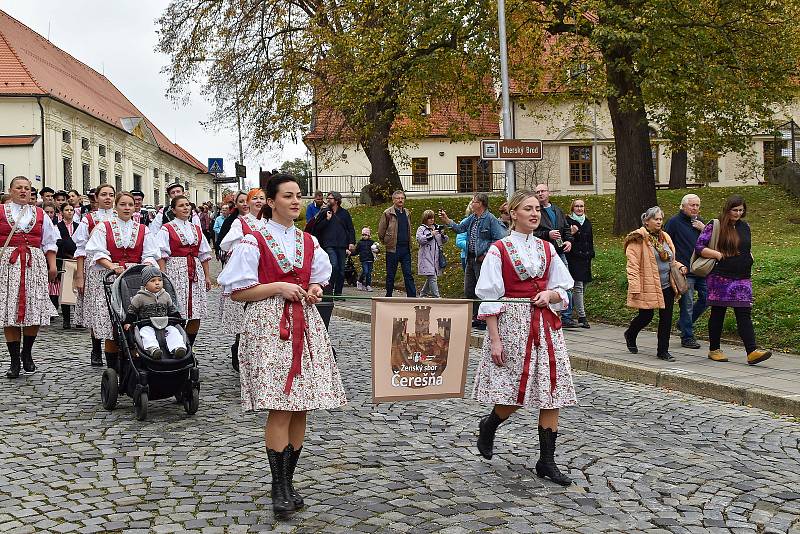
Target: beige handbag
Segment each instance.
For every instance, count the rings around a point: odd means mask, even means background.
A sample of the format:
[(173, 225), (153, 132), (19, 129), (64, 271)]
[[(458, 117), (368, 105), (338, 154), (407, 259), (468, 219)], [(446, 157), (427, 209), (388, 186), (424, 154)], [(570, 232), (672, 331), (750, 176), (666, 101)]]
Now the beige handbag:
[(688, 290), (688, 284), (686, 276), (681, 272), (678, 262), (672, 261), (670, 268), (670, 277), (675, 286), (678, 295), (684, 295)]
[[(694, 275), (700, 277), (705, 277), (709, 275), (718, 261), (713, 258), (707, 258), (700, 256), (695, 252), (693, 252), (690, 261), (689, 271)], [(711, 249), (716, 250), (719, 238), (719, 222), (716, 218), (708, 223), (713, 225), (711, 237), (707, 247)]]

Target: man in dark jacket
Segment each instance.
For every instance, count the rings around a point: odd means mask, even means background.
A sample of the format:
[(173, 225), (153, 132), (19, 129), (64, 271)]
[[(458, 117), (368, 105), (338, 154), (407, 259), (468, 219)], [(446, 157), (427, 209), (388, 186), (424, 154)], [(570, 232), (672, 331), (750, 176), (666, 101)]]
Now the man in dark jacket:
[(342, 195), (336, 191), (328, 192), (327, 201), (327, 207), (322, 209), (317, 215), (314, 226), (314, 235), (318, 238), (320, 245), (329, 256), (332, 267), (332, 272), (329, 286), (325, 288), (328, 293), (332, 291), (334, 295), (341, 295), (344, 283), (344, 273), (347, 251), (352, 252), (355, 248), (355, 233), (352, 219), (348, 211), (341, 207)]
[[(532, 233), (537, 237), (553, 244), (562, 262), (567, 265), (566, 253), (571, 251), (573, 239), (569, 224), (562, 210), (555, 205), (550, 203), (550, 196), (549, 187), (545, 184), (538, 184), (534, 190), (541, 207), (541, 217), (539, 227)], [(565, 310), (561, 312), (562, 324), (563, 328), (576, 328), (576, 324), (572, 319), (571, 292), (570, 294), (570, 306)]]
[[(676, 260), (689, 268), (692, 254), (697, 240), (705, 225), (699, 217), (700, 205), (700, 198), (693, 194), (686, 194), (681, 201), (681, 211), (669, 219), (664, 228), (665, 232), (671, 237), (676, 249)], [(687, 348), (697, 349), (701, 346), (696, 340), (693, 333), (693, 325), (706, 309), (707, 287), (705, 278), (696, 276), (690, 272), (687, 276), (688, 291), (680, 297), (680, 313), (677, 326), (681, 334), (681, 346)], [(697, 292), (697, 302), (694, 301), (694, 292)]]

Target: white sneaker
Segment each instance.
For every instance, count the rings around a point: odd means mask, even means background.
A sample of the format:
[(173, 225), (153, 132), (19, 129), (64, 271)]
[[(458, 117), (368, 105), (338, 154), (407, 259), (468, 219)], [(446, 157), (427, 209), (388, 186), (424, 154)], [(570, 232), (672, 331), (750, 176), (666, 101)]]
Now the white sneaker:
[(357, 282), (357, 290), (362, 291), (365, 289), (361, 282)]
[(366, 291), (368, 292), (372, 292), (373, 290), (374, 289), (370, 286), (366, 286)]

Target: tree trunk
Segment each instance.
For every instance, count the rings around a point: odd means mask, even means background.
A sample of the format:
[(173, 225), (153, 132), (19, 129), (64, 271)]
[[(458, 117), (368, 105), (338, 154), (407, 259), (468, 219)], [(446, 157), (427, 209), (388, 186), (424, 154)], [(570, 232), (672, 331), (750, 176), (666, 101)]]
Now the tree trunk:
[(633, 70), (632, 52), (626, 45), (616, 44), (603, 51), (609, 83), (614, 90), (608, 99), (608, 104), (614, 132), (616, 152), (616, 174), (614, 234), (621, 235), (641, 226), (640, 215), (648, 208), (657, 205), (654, 173), (647, 117), (640, 86)]
[(371, 164), (370, 184), (364, 189), (370, 204), (376, 204), (388, 201), (395, 190), (402, 189), (402, 184), (389, 148), (389, 140), (391, 127), (394, 121), (395, 114), (388, 111), (383, 107), (376, 106), (366, 110), (372, 129), (367, 139), (362, 143), (365, 153)]
[(687, 151), (684, 147), (683, 149), (677, 149), (672, 152), (669, 185), (669, 189), (681, 189), (686, 187), (687, 181), (687, 177), (688, 155)]

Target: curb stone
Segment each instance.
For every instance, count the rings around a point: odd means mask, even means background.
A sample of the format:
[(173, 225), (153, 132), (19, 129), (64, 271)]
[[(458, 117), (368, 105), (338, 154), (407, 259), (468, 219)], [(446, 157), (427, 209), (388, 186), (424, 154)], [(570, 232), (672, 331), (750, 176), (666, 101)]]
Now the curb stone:
[[(611, 378), (654, 386), (713, 399), (762, 409), (773, 412), (795, 416), (800, 416), (800, 395), (786, 395), (777, 391), (756, 387), (750, 388), (728, 382), (722, 379), (692, 376), (677, 370), (665, 370), (655, 369), (629, 362), (622, 362), (571, 352), (570, 357), (573, 369)], [(365, 323), (371, 323), (371, 313), (351, 308), (334, 306), (333, 315), (342, 318)], [(472, 334), (469, 345), (473, 348), (481, 348), (484, 336)]]

